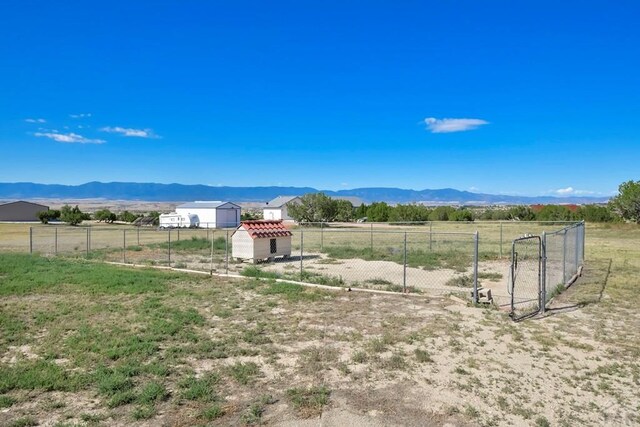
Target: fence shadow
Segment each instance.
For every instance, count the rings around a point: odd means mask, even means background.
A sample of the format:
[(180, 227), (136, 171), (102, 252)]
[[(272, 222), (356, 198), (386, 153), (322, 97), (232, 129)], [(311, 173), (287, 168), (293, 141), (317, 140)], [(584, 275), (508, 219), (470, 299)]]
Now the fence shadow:
[[(545, 314), (535, 318), (538, 319), (544, 319), (548, 317), (569, 312), (574, 311), (587, 306), (600, 303), (606, 288), (611, 271), (612, 263), (612, 259), (596, 261), (585, 265), (585, 270), (582, 276), (565, 291), (560, 295), (565, 297), (555, 301), (552, 307), (546, 309)], [(570, 299), (577, 296), (582, 298), (580, 302), (562, 301), (565, 299)]]

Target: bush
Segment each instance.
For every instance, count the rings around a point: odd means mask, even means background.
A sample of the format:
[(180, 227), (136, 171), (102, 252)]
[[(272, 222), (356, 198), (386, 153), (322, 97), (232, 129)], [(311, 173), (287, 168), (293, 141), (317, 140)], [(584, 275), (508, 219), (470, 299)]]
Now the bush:
[(68, 205), (64, 205), (60, 211), (60, 219), (64, 222), (68, 223), (70, 225), (74, 226), (80, 224), (83, 220), (87, 219), (87, 215), (80, 210), (77, 205), (73, 208)]

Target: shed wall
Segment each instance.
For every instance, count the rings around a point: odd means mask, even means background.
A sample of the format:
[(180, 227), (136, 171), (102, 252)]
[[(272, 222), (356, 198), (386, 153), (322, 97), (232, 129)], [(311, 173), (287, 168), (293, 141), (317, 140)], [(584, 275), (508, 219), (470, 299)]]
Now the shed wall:
[(253, 249), (253, 240), (249, 234), (246, 230), (240, 229), (235, 232), (232, 237), (232, 258), (252, 259), (254, 258)]
[(50, 209), (47, 206), (25, 202), (17, 202), (0, 205), (0, 221), (38, 221), (37, 213), (41, 211), (46, 211)]

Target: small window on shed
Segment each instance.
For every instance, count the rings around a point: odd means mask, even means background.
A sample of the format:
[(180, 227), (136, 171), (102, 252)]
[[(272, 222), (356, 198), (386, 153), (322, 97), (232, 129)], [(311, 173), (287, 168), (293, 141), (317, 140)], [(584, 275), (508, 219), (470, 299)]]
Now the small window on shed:
[(270, 253), (273, 254), (277, 252), (277, 240), (275, 239), (270, 239)]

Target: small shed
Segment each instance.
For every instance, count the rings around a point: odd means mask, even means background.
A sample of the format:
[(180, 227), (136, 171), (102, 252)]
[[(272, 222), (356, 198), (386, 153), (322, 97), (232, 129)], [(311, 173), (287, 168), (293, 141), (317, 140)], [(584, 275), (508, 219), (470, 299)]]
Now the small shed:
[(263, 218), (270, 220), (284, 220), (291, 221), (292, 219), (288, 213), (288, 206), (293, 204), (297, 204), (301, 202), (300, 196), (279, 196), (267, 203), (263, 208)]
[(232, 236), (232, 257), (239, 260), (248, 259), (256, 263), (261, 260), (271, 260), (277, 257), (281, 257), (288, 258), (291, 254), (291, 241), (292, 235), (291, 231), (286, 228), (281, 220), (254, 220), (252, 221), (243, 221), (235, 231)]
[(186, 217), (190, 215), (196, 215), (199, 227), (204, 228), (227, 228), (236, 227), (240, 224), (241, 208), (240, 206), (230, 202), (216, 201), (197, 201), (183, 204), (176, 207), (176, 213)]
[(35, 203), (23, 201), (17, 201), (9, 203), (0, 204), (0, 221), (39, 221), (38, 212), (44, 211), (48, 211), (50, 207)]

